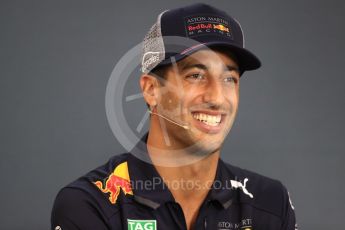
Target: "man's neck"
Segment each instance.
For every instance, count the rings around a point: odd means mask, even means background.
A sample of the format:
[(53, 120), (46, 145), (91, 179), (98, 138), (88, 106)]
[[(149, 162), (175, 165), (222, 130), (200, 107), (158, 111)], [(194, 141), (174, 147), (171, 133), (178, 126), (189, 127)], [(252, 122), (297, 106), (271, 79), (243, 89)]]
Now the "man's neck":
[(195, 199), (201, 199), (203, 200), (206, 196), (215, 178), (216, 174), (217, 164), (218, 166), (219, 153), (214, 153), (207, 156), (198, 161), (188, 165), (178, 166), (175, 167), (155, 166), (158, 172), (165, 182), (172, 193), (176, 200), (187, 200), (192, 197)]
[[(181, 146), (178, 146), (179, 150), (174, 149), (174, 145), (167, 146), (164, 141), (165, 141), (160, 129), (155, 129), (156, 127), (152, 127), (152, 122), (147, 141), (147, 146), (148, 152), (153, 164), (174, 196), (175, 198), (186, 199), (192, 195), (195, 198), (200, 195), (200, 198), (205, 196), (209, 190), (209, 187), (215, 179), (216, 171), (220, 154), (220, 150), (204, 155), (195, 154), (182, 149)], [(173, 144), (175, 140), (171, 140), (172, 145)]]
[[(176, 201), (182, 207), (187, 225), (187, 229), (192, 229), (197, 217), (199, 210), (207, 195), (215, 179), (220, 154), (220, 150), (205, 155), (196, 154), (188, 149), (180, 145), (177, 140), (171, 139), (169, 147), (164, 139), (164, 134), (157, 123), (158, 122), (151, 122), (150, 130), (147, 141), (147, 150), (153, 164), (172, 194)], [(200, 151), (196, 150), (196, 152), (204, 152)]]

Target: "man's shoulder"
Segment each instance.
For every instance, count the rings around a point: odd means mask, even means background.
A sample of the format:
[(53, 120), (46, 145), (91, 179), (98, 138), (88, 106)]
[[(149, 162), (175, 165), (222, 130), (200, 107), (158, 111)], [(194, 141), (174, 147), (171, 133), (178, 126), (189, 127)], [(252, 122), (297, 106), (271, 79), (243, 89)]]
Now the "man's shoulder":
[[(243, 180), (246, 178), (248, 179), (248, 185), (251, 183), (253, 187), (260, 190), (264, 189), (273, 189), (273, 190), (277, 189), (281, 189), (282, 185), (282, 184), (279, 180), (275, 179), (265, 176), (253, 171), (236, 166), (232, 165), (228, 163), (225, 163), (226, 167), (233, 175), (236, 179)], [(249, 182), (250, 179), (251, 182)]]
[[(234, 176), (236, 181), (240, 183), (250, 195), (242, 195), (240, 198), (240, 202), (252, 206), (257, 209), (268, 212), (272, 214), (280, 217), (284, 215), (284, 207), (286, 207), (289, 202), (288, 192), (283, 184), (278, 180), (267, 177), (255, 172), (225, 163), (226, 167)], [(231, 184), (236, 186), (236, 182)]]
[[(56, 198), (55, 203), (72, 206), (82, 206), (86, 204), (107, 216), (111, 216), (118, 211), (118, 207), (115, 202), (111, 202), (110, 197), (114, 192), (111, 188), (107, 187), (107, 181), (113, 174), (115, 169), (120, 165), (127, 162), (128, 157), (128, 153), (123, 153), (112, 157), (104, 164), (94, 169), (70, 183), (61, 189), (58, 194)], [(123, 171), (125, 168), (122, 168)]]
[(120, 153), (122, 154), (115, 155), (110, 158), (107, 162), (101, 165), (90, 171), (73, 182), (68, 185), (69, 186), (76, 186), (80, 184), (78, 183), (84, 180), (82, 179), (91, 180), (100, 179), (109, 176), (110, 172), (111, 174), (117, 166), (127, 161), (130, 155), (130, 153)]
[(123, 154), (116, 155), (112, 157), (104, 164), (95, 168), (84, 175), (80, 177), (74, 181), (68, 184), (65, 188), (73, 188), (81, 190), (87, 193), (88, 193), (92, 192), (94, 188), (98, 188), (95, 186), (95, 182), (98, 181), (104, 181), (107, 177), (108, 179), (109, 175), (113, 173), (115, 168), (128, 160), (129, 153), (121, 153)]

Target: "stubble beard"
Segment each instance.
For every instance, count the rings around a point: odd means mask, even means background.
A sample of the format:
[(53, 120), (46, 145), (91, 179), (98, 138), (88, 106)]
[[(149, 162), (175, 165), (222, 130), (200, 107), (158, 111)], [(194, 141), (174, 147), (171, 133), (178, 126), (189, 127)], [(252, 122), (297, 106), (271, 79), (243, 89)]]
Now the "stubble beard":
[(221, 148), (231, 128), (230, 126), (227, 130), (224, 130), (221, 136), (217, 135), (218, 136), (216, 141), (212, 140), (212, 135), (205, 133), (200, 134), (202, 137), (196, 137), (195, 130), (193, 130), (197, 128), (191, 127), (191, 130), (184, 130), (179, 127), (175, 127), (169, 132), (170, 137), (173, 138), (176, 144), (176, 148), (175, 150), (179, 151), (184, 154), (187, 154), (193, 157), (204, 157), (220, 151)]

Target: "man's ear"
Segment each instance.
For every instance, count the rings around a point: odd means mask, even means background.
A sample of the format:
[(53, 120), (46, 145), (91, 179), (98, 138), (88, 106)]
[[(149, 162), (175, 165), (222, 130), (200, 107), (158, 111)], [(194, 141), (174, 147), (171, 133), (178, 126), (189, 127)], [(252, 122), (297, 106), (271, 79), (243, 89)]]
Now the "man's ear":
[(140, 86), (142, 90), (143, 95), (146, 102), (151, 108), (157, 105), (158, 104), (159, 96), (158, 92), (159, 85), (158, 81), (155, 77), (150, 75), (145, 74), (140, 77)]

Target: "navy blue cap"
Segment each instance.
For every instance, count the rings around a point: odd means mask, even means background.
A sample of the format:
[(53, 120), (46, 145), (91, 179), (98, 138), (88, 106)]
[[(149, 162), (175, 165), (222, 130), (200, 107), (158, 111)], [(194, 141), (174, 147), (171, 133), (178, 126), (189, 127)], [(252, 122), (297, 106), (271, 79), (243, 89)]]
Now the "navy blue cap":
[(217, 9), (209, 5), (199, 3), (184, 7), (170, 10), (164, 12), (159, 15), (157, 21), (146, 36), (144, 40), (142, 66), (142, 71), (147, 73), (159, 66), (167, 64), (172, 62), (172, 56), (175, 61), (180, 60), (203, 47), (223, 47), (235, 55), (237, 59), (241, 72), (257, 69), (261, 66), (260, 60), (251, 52), (244, 48), (244, 38), (242, 28), (238, 21), (230, 16), (225, 12)]

